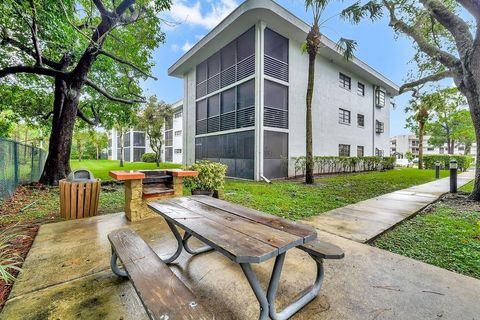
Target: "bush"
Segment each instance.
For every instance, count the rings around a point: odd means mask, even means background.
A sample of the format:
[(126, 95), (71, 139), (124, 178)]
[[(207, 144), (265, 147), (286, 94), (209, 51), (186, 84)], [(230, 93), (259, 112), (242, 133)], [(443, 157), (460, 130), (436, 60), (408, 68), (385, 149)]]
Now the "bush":
[(227, 166), (223, 164), (209, 161), (207, 160), (204, 160), (197, 162), (190, 166), (189, 170), (197, 171), (199, 173), (197, 177), (192, 177), (184, 178), (184, 185), (192, 190), (197, 190), (212, 191), (216, 190), (223, 189), (224, 184), (224, 180), (227, 168)]
[(156, 161), (156, 154), (154, 153), (144, 153), (141, 158), (142, 162), (153, 163), (157, 162)]
[(12, 232), (12, 228), (7, 228), (0, 232), (0, 280), (2, 280), (6, 283), (9, 283), (15, 280), (15, 278), (11, 271), (20, 271), (20, 268), (18, 266), (21, 262), (21, 258), (12, 248), (11, 242), (20, 236), (16, 232)]
[[(370, 171), (384, 169), (394, 169), (395, 157), (378, 157), (374, 156), (366, 157), (350, 157), (328, 156), (313, 156), (314, 166), (314, 170), (316, 174), (327, 173), (358, 172), (365, 171)], [(306, 159), (303, 155), (300, 157), (293, 157), (295, 171), (295, 175), (299, 172), (305, 175)]]
[(424, 155), (423, 157), (424, 165), (426, 169), (435, 169), (435, 165), (436, 161), (440, 161), (440, 167), (443, 169), (448, 169), (450, 160), (453, 159), (457, 160), (459, 170), (464, 171), (471, 167), (474, 161), (473, 157), (469, 156), (461, 155), (450, 155)]

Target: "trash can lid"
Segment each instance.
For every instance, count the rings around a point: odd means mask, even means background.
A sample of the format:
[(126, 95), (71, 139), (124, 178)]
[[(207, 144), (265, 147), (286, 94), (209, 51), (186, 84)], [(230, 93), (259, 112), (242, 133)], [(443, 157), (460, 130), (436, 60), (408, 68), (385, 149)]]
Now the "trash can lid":
[(88, 170), (86, 169), (77, 169), (79, 170), (75, 170), (70, 173), (67, 178), (67, 181), (80, 182), (91, 181), (95, 181), (93, 174)]

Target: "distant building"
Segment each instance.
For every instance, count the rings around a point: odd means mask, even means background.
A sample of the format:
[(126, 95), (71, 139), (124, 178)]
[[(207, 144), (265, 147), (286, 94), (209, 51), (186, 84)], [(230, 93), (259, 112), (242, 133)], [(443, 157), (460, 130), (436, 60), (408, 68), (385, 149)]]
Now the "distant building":
[[(184, 163), (189, 164), (202, 159), (220, 162), (228, 165), (227, 176), (259, 180), (263, 176), (270, 179), (295, 175), (295, 165), (292, 157), (305, 156), (306, 131), (305, 126), (305, 100), (308, 77), (308, 55), (303, 53), (301, 47), (310, 29), (309, 25), (271, 0), (246, 0), (169, 68), (169, 75), (184, 79)], [(379, 72), (355, 57), (346, 62), (335, 42), (322, 35), (321, 49), (316, 62), (315, 92), (312, 103), (313, 131), (313, 155), (326, 156), (364, 156), (388, 154), (389, 142), (389, 126), (391, 97), (398, 94), (399, 87)]]
[[(419, 148), (420, 142), (417, 136), (413, 134), (408, 134), (406, 135), (398, 135), (390, 138), (390, 155), (395, 156), (398, 158), (405, 158), (405, 154), (410, 151), (416, 159), (419, 154)], [(428, 143), (430, 136), (424, 136), (423, 149), (423, 154), (448, 154), (448, 147), (446, 144), (443, 146), (433, 146)], [(454, 150), (454, 154), (465, 155), (465, 146), (462, 144), (455, 144)], [(471, 148), (470, 155), (475, 156), (477, 148), (476, 143), (473, 143)]]
[[(161, 151), (162, 161), (167, 162), (182, 163), (183, 143), (183, 106), (182, 99), (172, 105), (174, 115), (165, 122), (164, 131), (164, 142)], [(143, 154), (153, 152), (150, 146), (148, 137), (142, 129), (132, 128), (125, 133), (124, 140), (124, 160), (128, 162), (137, 162), (142, 161)], [(117, 130), (113, 129), (108, 132), (109, 139), (108, 158), (111, 160), (118, 160), (121, 158), (120, 137)]]

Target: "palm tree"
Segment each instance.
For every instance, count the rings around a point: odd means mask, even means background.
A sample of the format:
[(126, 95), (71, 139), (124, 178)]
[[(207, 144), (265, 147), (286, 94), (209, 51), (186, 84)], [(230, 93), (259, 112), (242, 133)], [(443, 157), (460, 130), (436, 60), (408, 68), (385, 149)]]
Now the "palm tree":
[[(311, 28), (306, 39), (305, 49), (308, 54), (309, 60), (309, 66), (306, 99), (306, 159), (305, 184), (313, 184), (314, 180), (313, 175), (314, 164), (313, 159), (312, 130), (312, 104), (315, 76), (315, 65), (316, 57), (321, 48), (321, 39), (322, 35), (320, 31), (320, 26), (327, 21), (336, 16), (339, 16), (356, 24), (360, 22), (362, 18), (369, 14), (371, 19), (374, 20), (381, 16), (381, 5), (377, 4), (372, 0), (363, 5), (359, 1), (341, 11), (340, 13), (321, 22), (321, 18), (328, 4), (335, 0), (305, 0), (306, 11), (311, 10), (313, 15), (313, 20)], [(345, 59), (350, 60), (357, 45), (355, 40), (340, 38), (337, 44), (337, 50), (343, 53)]]

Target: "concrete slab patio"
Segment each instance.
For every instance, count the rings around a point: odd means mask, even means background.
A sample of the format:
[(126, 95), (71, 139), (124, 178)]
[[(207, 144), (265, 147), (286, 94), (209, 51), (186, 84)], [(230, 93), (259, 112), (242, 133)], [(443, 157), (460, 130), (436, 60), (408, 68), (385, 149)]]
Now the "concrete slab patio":
[[(109, 269), (110, 248), (106, 235), (112, 230), (122, 227), (128, 227), (137, 231), (153, 248), (161, 256), (173, 252), (175, 241), (163, 220), (157, 217), (134, 223), (127, 222), (122, 213), (78, 220), (42, 225), (4, 310), (0, 315), (1, 320), (20, 319), (148, 319), (142, 306), (129, 282), (116, 278)], [(337, 236), (320, 232), (319, 237), (345, 249), (345, 260), (326, 261), (326, 278), (320, 296), (297, 314), (293, 319), (470, 319), (478, 319), (480, 314), (480, 281), (382, 250)], [(217, 319), (256, 319), (258, 315), (258, 304), (239, 266), (217, 253), (213, 252), (194, 257), (183, 255), (178, 264), (171, 268), (215, 315)], [(288, 252), (278, 298), (279, 305), (285, 304), (313, 281), (315, 269), (313, 261), (301, 250), (293, 250)], [(272, 263), (272, 261), (254, 267), (261, 282), (266, 283)]]
[[(444, 178), (424, 184), (397, 191), (326, 212), (320, 215), (309, 218), (303, 222), (311, 225), (320, 230), (362, 243), (368, 242), (404, 220), (415, 214), (430, 204), (434, 202), (442, 195), (449, 192), (449, 178)], [(458, 186), (459, 188), (474, 179), (475, 171), (468, 171), (458, 175)]]

